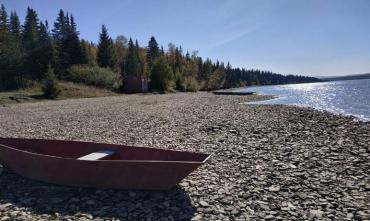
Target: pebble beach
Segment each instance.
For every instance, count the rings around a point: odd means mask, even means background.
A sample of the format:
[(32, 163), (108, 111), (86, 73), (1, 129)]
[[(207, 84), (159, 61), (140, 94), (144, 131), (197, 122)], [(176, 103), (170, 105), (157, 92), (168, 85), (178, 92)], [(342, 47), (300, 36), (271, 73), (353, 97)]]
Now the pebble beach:
[(258, 95), (239, 96), (233, 95), (216, 95), (206, 92), (134, 95), (26, 103), (0, 107), (0, 137), (11, 137), (77, 140), (131, 145), (208, 153), (213, 155), (208, 162), (187, 177), (178, 186), (166, 191), (109, 190), (67, 187), (48, 184), (24, 178), (4, 168), (0, 176), (0, 221), (13, 220), (158, 220), (166, 221), (175, 220), (370, 220), (370, 123), (358, 121), (353, 118), (296, 106), (244, 104), (250, 102), (271, 98)]

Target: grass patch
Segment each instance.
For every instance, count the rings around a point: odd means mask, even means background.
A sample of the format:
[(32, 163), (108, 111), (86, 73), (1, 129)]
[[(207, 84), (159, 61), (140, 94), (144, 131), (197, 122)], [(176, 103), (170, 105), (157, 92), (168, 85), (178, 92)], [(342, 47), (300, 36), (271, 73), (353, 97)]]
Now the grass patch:
[[(56, 100), (79, 98), (101, 97), (108, 96), (114, 96), (118, 94), (106, 89), (102, 89), (90, 86), (82, 85), (70, 82), (60, 82), (61, 94)], [(0, 105), (14, 104), (17, 103), (34, 102), (47, 100), (43, 95), (42, 88), (41, 90), (41, 85), (35, 85), (34, 87), (26, 89), (22, 89), (13, 91), (5, 92), (0, 92)]]
[(21, 103), (28, 102), (32, 102), (43, 99), (43, 93), (40, 86), (34, 86), (34, 87), (26, 89), (22, 89), (13, 91), (5, 92), (0, 92), (0, 103), (1, 105), (8, 104)]
[(70, 82), (61, 82), (60, 85), (62, 92), (59, 98), (58, 99), (80, 98), (99, 97), (111, 96), (115, 96), (119, 94), (106, 89), (103, 89), (91, 86), (82, 85)]

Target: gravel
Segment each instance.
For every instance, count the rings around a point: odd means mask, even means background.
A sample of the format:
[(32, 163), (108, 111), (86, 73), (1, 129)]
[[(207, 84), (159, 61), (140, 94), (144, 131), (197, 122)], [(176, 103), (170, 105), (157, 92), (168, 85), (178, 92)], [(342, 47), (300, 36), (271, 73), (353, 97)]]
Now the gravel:
[(179, 185), (168, 191), (127, 191), (75, 188), (51, 185), (23, 178), (6, 170), (0, 175), (0, 220), (174, 220), (366, 220), (370, 218), (370, 124), (349, 118), (305, 108), (277, 105), (245, 105), (244, 102), (265, 99), (260, 96), (224, 96), (203, 92), (156, 95), (126, 95), (114, 97), (95, 98), (20, 104), (0, 108), (0, 137), (44, 138), (92, 141), (212, 153), (210, 161), (183, 180)]

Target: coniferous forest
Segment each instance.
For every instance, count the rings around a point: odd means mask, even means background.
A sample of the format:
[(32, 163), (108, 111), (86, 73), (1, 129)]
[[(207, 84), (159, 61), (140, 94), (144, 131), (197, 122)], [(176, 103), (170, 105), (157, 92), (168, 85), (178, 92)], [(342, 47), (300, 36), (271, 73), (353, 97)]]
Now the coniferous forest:
[[(209, 90), (246, 86), (313, 82), (320, 81), (316, 78), (292, 75), (287, 76), (266, 71), (233, 67), (228, 63), (202, 58), (195, 52), (184, 51), (181, 46), (177, 46), (170, 43), (165, 50), (152, 35), (146, 46), (140, 46), (137, 40), (120, 35), (113, 39), (109, 34), (108, 27), (102, 25), (98, 44), (79, 38), (78, 27), (73, 15), (67, 12), (60, 10), (54, 22), (42, 21), (35, 10), (27, 7), (27, 12), (23, 25), (15, 11), (8, 13), (5, 7), (1, 4), (0, 15), (0, 91), (31, 87), (36, 82), (46, 82), (51, 88), (46, 87), (45, 91), (53, 90), (57, 81), (69, 81), (104, 88), (115, 91), (122, 91), (127, 76), (135, 76), (147, 80), (150, 91), (186, 91)], [(52, 98), (58, 95), (52, 93)]]

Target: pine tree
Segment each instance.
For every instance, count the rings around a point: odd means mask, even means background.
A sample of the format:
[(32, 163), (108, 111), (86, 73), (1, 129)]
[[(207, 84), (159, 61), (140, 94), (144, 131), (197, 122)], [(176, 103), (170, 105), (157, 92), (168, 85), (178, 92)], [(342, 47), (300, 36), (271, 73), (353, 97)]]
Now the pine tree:
[(189, 62), (191, 58), (190, 57), (189, 51), (187, 51), (185, 57), (187, 62)]
[(165, 54), (163, 46), (161, 46), (160, 53), (161, 56), (165, 56), (163, 55)]
[(49, 36), (47, 24), (47, 21), (45, 21), (45, 25), (43, 22), (40, 22), (39, 27), (39, 38), (40, 42), (43, 42), (49, 40)]
[(24, 69), (27, 75), (34, 79), (41, 79), (43, 73), (41, 72), (39, 62), (40, 54), (43, 53), (40, 46), (39, 31), (37, 13), (32, 9), (28, 7), (26, 16), (25, 21), (23, 26), (22, 39), (25, 51), (24, 65)]
[(19, 39), (20, 39), (21, 35), (21, 30), (20, 21), (18, 16), (16, 12), (14, 11), (15, 12), (11, 12), (10, 19), (10, 31), (13, 35), (14, 36)]
[(34, 49), (38, 46), (39, 40), (38, 35), (39, 37), (38, 30), (38, 20), (36, 11), (28, 7), (27, 10), (27, 14), (25, 19), (25, 23), (24, 23), (22, 36), (24, 45), (27, 51), (28, 50), (29, 51)]
[(82, 58), (81, 63), (84, 64), (88, 64), (94, 66), (97, 64), (97, 50), (96, 46), (92, 43), (87, 42), (86, 40), (82, 39), (80, 45), (81, 43), (81, 55), (82, 53), (81, 60)]
[(99, 66), (104, 67), (109, 67), (107, 66), (113, 67), (113, 58), (114, 54), (113, 49), (113, 42), (111, 38), (109, 37), (107, 29), (105, 25), (102, 25), (102, 30), (99, 36), (99, 40), (98, 49), (97, 59)]
[(137, 58), (139, 61), (139, 66), (140, 64), (139, 71), (140, 75), (142, 76), (146, 76), (147, 63), (146, 58), (146, 53), (142, 51), (141, 50), (137, 40), (135, 42), (135, 51)]
[(83, 39), (82, 38), (80, 42), (81, 50), (81, 64), (89, 64), (88, 46), (88, 42)]
[(155, 59), (156, 59), (160, 56), (160, 52), (157, 41), (156, 40), (153, 35), (148, 42), (147, 55), (147, 60), (149, 68), (151, 68), (152, 65)]
[(127, 58), (123, 69), (122, 73), (127, 76), (140, 76), (143, 74), (141, 68), (141, 66), (137, 50), (137, 46), (135, 46), (131, 38), (130, 37), (128, 46), (129, 46)]
[(64, 46), (69, 54), (70, 59), (70, 63), (71, 65), (76, 64), (78, 64), (82, 62), (82, 54), (80, 42), (79, 37), (78, 38), (79, 33), (77, 30), (76, 23), (75, 23), (73, 15), (71, 13), (70, 19), (69, 32)]
[(39, 36), (40, 44), (40, 48), (38, 57), (39, 69), (41, 74), (40, 78), (43, 78), (44, 73), (47, 73), (48, 69), (48, 66), (53, 65), (55, 65), (56, 61), (56, 50), (50, 35), (48, 27), (48, 23), (46, 20), (45, 23), (41, 22), (40, 23), (40, 32)]
[(79, 33), (77, 30), (77, 26), (74, 19), (73, 14), (69, 15), (67, 11), (66, 15), (63, 10), (60, 10), (52, 31), (54, 40), (56, 44), (57, 52), (57, 72), (63, 72), (67, 69), (72, 65), (82, 63), (82, 49), (80, 43), (79, 37)]
[(62, 9), (59, 12), (56, 22), (54, 23), (54, 27), (52, 31), (54, 40), (59, 44), (61, 44), (62, 40), (66, 37), (67, 30), (66, 29), (66, 24), (64, 12)]
[(0, 12), (0, 32), (1, 30), (3, 31), (7, 31), (8, 29), (8, 16), (4, 5), (2, 4), (1, 3)]
[(164, 57), (160, 57), (162, 58), (157, 59), (154, 63), (151, 70), (151, 90), (164, 92), (162, 91), (168, 91), (171, 87), (171, 82), (173, 73), (170, 66), (169, 65)]
[(183, 61), (182, 54), (182, 49), (180, 45), (180, 48), (176, 47), (175, 52), (175, 57), (174, 66), (175, 70), (178, 70), (181, 74), (182, 70), (182, 59)]
[(48, 67), (46, 77), (44, 80), (43, 84), (42, 89), (43, 92), (45, 97), (50, 99), (54, 99), (56, 98), (60, 95), (61, 91), (58, 81), (54, 73), (54, 71), (49, 65)]
[(63, 38), (67, 38), (69, 33), (70, 33), (70, 28), (71, 30), (70, 23), (70, 19), (69, 14), (67, 11), (65, 18), (64, 17), (65, 25), (65, 37)]
[[(0, 30), (0, 90), (15, 89), (22, 86), (21, 77), (20, 75), (23, 70), (22, 65), (22, 60), (23, 56), (22, 47), (20, 40), (15, 39), (15, 37), (8, 33), (3, 30)], [(6, 44), (1, 43), (6, 41)]]
[(70, 60), (69, 55), (66, 49), (65, 44), (67, 37), (69, 33), (69, 29), (68, 25), (69, 21), (67, 21), (67, 17), (62, 9), (61, 9), (55, 22), (54, 23), (54, 27), (52, 30), (52, 35), (55, 43), (56, 53), (56, 58), (55, 69), (56, 73), (60, 75), (62, 73), (70, 66)]
[(9, 27), (7, 13), (5, 9), (4, 5), (1, 5), (0, 10), (0, 90), (16, 89), (20, 86), (19, 75), (20, 71), (22, 70), (21, 66), (22, 58), (22, 46), (20, 40), (15, 38), (9, 31)]

